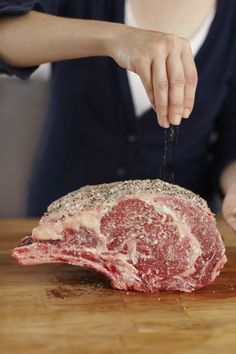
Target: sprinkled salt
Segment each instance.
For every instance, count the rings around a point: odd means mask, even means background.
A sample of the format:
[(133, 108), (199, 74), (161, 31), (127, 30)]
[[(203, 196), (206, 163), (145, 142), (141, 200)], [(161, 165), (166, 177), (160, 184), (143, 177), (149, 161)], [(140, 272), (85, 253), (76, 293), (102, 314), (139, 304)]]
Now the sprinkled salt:
[(100, 185), (85, 186), (66, 195), (50, 204), (47, 212), (45, 216), (50, 216), (54, 213), (61, 217), (71, 216), (85, 209), (103, 205), (112, 207), (120, 199), (129, 195), (132, 195), (138, 192), (144, 191), (156, 194), (164, 194), (172, 196), (178, 196), (190, 201), (192, 203), (204, 208), (207, 208), (206, 202), (201, 197), (186, 189), (157, 179), (153, 180), (147, 179), (145, 180), (133, 180), (118, 182), (100, 184)]

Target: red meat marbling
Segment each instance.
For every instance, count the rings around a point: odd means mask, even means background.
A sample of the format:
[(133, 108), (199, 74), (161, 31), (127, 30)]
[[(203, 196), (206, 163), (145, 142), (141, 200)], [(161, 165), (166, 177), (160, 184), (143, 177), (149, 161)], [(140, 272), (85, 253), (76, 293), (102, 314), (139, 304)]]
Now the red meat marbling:
[(12, 252), (13, 257), (22, 265), (28, 265), (46, 263), (67, 263), (78, 266), (88, 267), (104, 274), (109, 278), (113, 287), (118, 289), (133, 290), (148, 292), (156, 292), (161, 290), (190, 292), (212, 283), (227, 260), (225, 254), (225, 248), (220, 235), (217, 229), (214, 217), (204, 200), (186, 189), (158, 180), (136, 180), (91, 186), (86, 186), (61, 198), (50, 205), (46, 214), (42, 217), (38, 226), (34, 228), (31, 236), (26, 236), (19, 245)]

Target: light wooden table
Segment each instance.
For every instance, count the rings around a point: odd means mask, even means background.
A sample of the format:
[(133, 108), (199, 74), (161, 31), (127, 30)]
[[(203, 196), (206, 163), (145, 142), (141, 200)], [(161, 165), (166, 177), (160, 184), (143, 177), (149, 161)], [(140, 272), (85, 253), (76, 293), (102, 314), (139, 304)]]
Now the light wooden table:
[(93, 353), (100, 354), (117, 353), (132, 354), (154, 354), (158, 353), (205, 354), (236, 354), (236, 236), (220, 219), (218, 225), (225, 239), (229, 261), (221, 275), (211, 286), (191, 294), (173, 293), (147, 294), (132, 292), (125, 292), (111, 289), (107, 280), (91, 271), (67, 265), (46, 265), (23, 267), (18, 265), (11, 259), (9, 252), (20, 240), (22, 236), (29, 233), (38, 220), (0, 220), (0, 354), (7, 354), (15, 353), (20, 354), (48, 353), (69, 354), (89, 354)]

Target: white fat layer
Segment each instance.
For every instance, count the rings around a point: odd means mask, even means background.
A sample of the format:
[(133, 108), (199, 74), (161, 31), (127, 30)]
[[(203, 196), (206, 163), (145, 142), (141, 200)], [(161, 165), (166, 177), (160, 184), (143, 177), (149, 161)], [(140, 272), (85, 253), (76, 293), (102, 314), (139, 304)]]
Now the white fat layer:
[(104, 209), (100, 208), (98, 209), (93, 209), (85, 211), (83, 211), (77, 215), (67, 218), (64, 219), (63, 224), (65, 228), (71, 228), (76, 231), (79, 231), (80, 227), (83, 227), (94, 232), (94, 237), (96, 237), (98, 244), (97, 249), (98, 251), (98, 248), (104, 251), (108, 250), (107, 249), (106, 242), (106, 237), (101, 233), (100, 228), (101, 220), (105, 213)]
[(134, 239), (130, 240), (128, 240), (127, 242), (128, 252), (128, 256), (129, 254), (131, 261), (132, 259), (133, 264), (136, 264), (137, 263), (137, 259), (136, 244), (136, 240)]
[(138, 198), (143, 201), (149, 205), (153, 206), (156, 212), (162, 215), (163, 215), (163, 221), (165, 221), (167, 215), (171, 216), (178, 230), (179, 236), (180, 238), (184, 237), (186, 233), (186, 229), (182, 224), (182, 220), (178, 217), (177, 212), (175, 212), (168, 207), (163, 203), (159, 201), (157, 203), (156, 199), (156, 196), (150, 193), (141, 193), (137, 195)]
[(42, 240), (59, 240), (63, 239), (63, 231), (68, 228), (70, 228), (78, 232), (80, 228), (83, 227), (94, 232), (94, 235), (97, 239), (98, 243), (98, 247), (100, 247), (104, 250), (106, 250), (106, 240), (105, 236), (101, 234), (100, 229), (100, 223), (101, 219), (105, 213), (105, 209), (100, 208), (95, 209), (83, 211), (76, 215), (69, 217), (63, 219), (55, 222), (50, 222), (39, 226), (33, 229), (32, 235), (33, 239)]
[(63, 231), (64, 229), (62, 224), (61, 221), (56, 221), (56, 222), (45, 224), (34, 228), (32, 232), (32, 237), (33, 239), (42, 240), (58, 240), (63, 238)]

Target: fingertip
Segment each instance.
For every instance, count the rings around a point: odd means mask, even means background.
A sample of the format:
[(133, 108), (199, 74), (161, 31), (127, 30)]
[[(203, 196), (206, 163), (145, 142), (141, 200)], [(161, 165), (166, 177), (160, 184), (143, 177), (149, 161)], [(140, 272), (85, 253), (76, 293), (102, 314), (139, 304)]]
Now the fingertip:
[(182, 119), (182, 115), (180, 114), (176, 114), (173, 118), (172, 116), (171, 122), (174, 126), (175, 125), (179, 126), (181, 123)]
[(163, 123), (159, 123), (161, 127), (166, 129), (170, 128), (170, 124), (167, 122), (161, 122)]
[(190, 109), (186, 108), (185, 108), (183, 113), (183, 117), (184, 119), (188, 119), (191, 113)]
[(236, 219), (232, 216), (230, 216), (226, 218), (227, 223), (232, 224), (236, 222)]
[(157, 114), (157, 119), (158, 123), (160, 126), (160, 127), (168, 129), (169, 127), (170, 129), (170, 124), (168, 120), (168, 117), (166, 116), (162, 116), (164, 115)]
[(230, 227), (236, 232), (236, 218), (234, 217), (230, 217), (226, 219), (227, 222)]
[(232, 222), (232, 228), (236, 233), (236, 220), (233, 224)]

